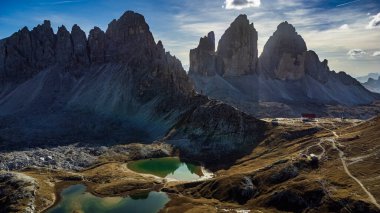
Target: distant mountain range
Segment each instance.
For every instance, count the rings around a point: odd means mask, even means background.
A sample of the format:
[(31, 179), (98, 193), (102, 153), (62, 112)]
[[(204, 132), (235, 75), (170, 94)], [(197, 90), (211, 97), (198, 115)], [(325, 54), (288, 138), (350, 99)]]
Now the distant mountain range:
[(367, 88), (369, 90), (373, 92), (380, 93), (380, 76), (376, 79), (378, 80), (371, 78), (369, 78), (367, 82), (363, 83), (363, 86)]
[(370, 73), (364, 76), (356, 77), (356, 78), (360, 83), (364, 83), (368, 81), (370, 78), (374, 79), (378, 79), (380, 77), (380, 73)]
[[(309, 111), (324, 114), (322, 105), (336, 105), (351, 106), (369, 104), (378, 99), (379, 96), (367, 90), (355, 79), (343, 72), (338, 73), (329, 69), (327, 60), (320, 61), (318, 56), (313, 50), (308, 50), (305, 42), (292, 25), (287, 22), (281, 23), (265, 45), (262, 54), (258, 56), (257, 44), (258, 34), (253, 25), (249, 23), (246, 15), (239, 15), (221, 37), (216, 51), (215, 48), (215, 37), (212, 31), (205, 37), (201, 38), (198, 47), (190, 51), (190, 63), (189, 76), (194, 80), (197, 91), (214, 98), (222, 100), (234, 105), (243, 110), (255, 114), (261, 110), (256, 107), (260, 102), (273, 103), (281, 103), (290, 106), (290, 111), (278, 105), (283, 111), (282, 116), (297, 116), (302, 112)], [(265, 110), (269, 109), (264, 105)]]

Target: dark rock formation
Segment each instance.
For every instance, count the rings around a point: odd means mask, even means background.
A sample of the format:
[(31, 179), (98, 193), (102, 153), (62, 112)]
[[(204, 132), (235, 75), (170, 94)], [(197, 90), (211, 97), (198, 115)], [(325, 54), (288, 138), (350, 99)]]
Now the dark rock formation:
[(105, 39), (105, 34), (100, 28), (96, 27), (93, 27), (95, 28), (90, 31), (88, 40), (90, 55), (90, 59), (92, 63), (100, 63), (105, 62), (105, 44), (106, 46)]
[(258, 35), (253, 25), (249, 23), (246, 15), (239, 15), (222, 36), (219, 42), (217, 52), (215, 52), (215, 37), (213, 32), (211, 32), (206, 36), (200, 39), (198, 47), (190, 51), (190, 67), (189, 74), (198, 74), (202, 76), (212, 76), (217, 73), (222, 76), (240, 76), (255, 73), (258, 57), (257, 43)]
[(90, 59), (88, 54), (89, 52), (88, 48), (86, 35), (84, 31), (77, 25), (74, 25), (72, 28), (71, 33), (73, 46), (74, 62), (74, 63), (79, 64), (87, 65), (90, 63)]
[(57, 32), (56, 51), (56, 60), (59, 65), (65, 65), (71, 63), (73, 58), (73, 45), (71, 40), (71, 36), (69, 32), (66, 28), (65, 26), (60, 26), (62, 27), (59, 27)]
[(215, 52), (215, 37), (214, 32), (210, 32), (206, 37), (201, 38), (199, 44), (197, 48), (190, 50), (190, 64), (189, 73), (192, 74), (196, 73), (197, 74), (204, 76), (211, 76), (215, 75), (218, 71), (222, 70), (222, 62), (217, 56)]
[(246, 15), (239, 15), (226, 31), (221, 38), (218, 45), (218, 51), (217, 49), (218, 56), (222, 58), (224, 64), (222, 75), (225, 76), (238, 76), (255, 73), (256, 68), (258, 57), (257, 42), (258, 38), (258, 34), (256, 30), (253, 25), (249, 23)]
[(265, 45), (262, 53), (260, 57), (260, 72), (267, 75), (272, 78), (277, 78), (283, 80), (297, 80), (305, 76), (305, 69), (304, 65), (305, 61), (305, 53), (307, 49), (305, 42), (302, 37), (298, 34), (293, 26), (287, 22), (282, 22), (277, 28), (276, 32), (270, 37), (268, 41)]
[(153, 54), (152, 50), (155, 45), (154, 39), (152, 33), (150, 32), (148, 24), (145, 22), (145, 18), (141, 15), (131, 11), (127, 11), (117, 20), (113, 20), (108, 26), (106, 33), (106, 48), (105, 55), (106, 61), (129, 62), (135, 58), (141, 58), (142, 55), (148, 58)]

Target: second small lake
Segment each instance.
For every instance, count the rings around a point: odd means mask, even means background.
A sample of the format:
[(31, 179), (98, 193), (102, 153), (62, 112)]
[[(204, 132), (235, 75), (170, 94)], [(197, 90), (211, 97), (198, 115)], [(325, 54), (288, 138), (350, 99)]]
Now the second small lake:
[(65, 189), (61, 192), (61, 200), (57, 204), (47, 211), (47, 213), (74, 213), (72, 212), (81, 213), (123, 213), (127, 212), (136, 213), (154, 213), (159, 212), (160, 209), (164, 208), (165, 204), (170, 200), (167, 194), (163, 192), (157, 192), (153, 191), (148, 193), (133, 195), (135, 196), (123, 197), (98, 197), (86, 191), (86, 186), (82, 184), (73, 185)]
[(207, 178), (211, 173), (208, 172), (201, 166), (185, 162), (182, 162), (179, 158), (175, 157), (166, 157), (164, 158), (160, 158), (148, 159), (140, 160), (128, 163), (128, 168), (133, 171), (140, 173), (151, 174), (162, 178), (173, 179), (183, 181), (193, 181), (198, 180), (203, 178)]

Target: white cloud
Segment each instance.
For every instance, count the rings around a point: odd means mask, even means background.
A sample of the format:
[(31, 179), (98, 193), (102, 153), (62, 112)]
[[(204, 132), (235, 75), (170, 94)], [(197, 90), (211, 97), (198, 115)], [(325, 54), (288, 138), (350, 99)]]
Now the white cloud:
[(261, 5), (261, 1), (259, 0), (225, 0), (225, 8), (227, 9), (231, 9), (240, 10), (246, 8), (255, 7), (259, 7)]
[(378, 15), (371, 16), (371, 20), (367, 26), (366, 28), (368, 29), (379, 28), (380, 26), (380, 13), (376, 14)]
[(376, 51), (371, 55), (375, 57), (377, 56), (378, 58), (380, 55), (380, 51)]
[(349, 25), (348, 24), (344, 24), (340, 26), (339, 29), (341, 30), (345, 30), (350, 29)]
[(352, 59), (354, 59), (365, 56), (367, 54), (364, 50), (360, 49), (352, 49), (348, 51), (347, 55)]

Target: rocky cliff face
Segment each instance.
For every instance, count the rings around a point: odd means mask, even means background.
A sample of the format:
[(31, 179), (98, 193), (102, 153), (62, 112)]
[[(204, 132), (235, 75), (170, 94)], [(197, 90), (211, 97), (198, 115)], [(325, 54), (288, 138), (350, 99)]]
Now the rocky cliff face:
[(227, 77), (247, 75), (255, 73), (258, 57), (257, 43), (258, 35), (253, 25), (249, 23), (246, 15), (240, 15), (233, 22), (220, 39), (217, 52), (215, 52), (215, 37), (213, 32), (211, 32), (206, 36), (200, 39), (198, 47), (190, 51), (190, 66), (189, 73), (192, 74), (196, 73), (205, 76), (212, 76), (216, 74)]
[(238, 76), (255, 73), (256, 67), (258, 59), (258, 53), (257, 46), (258, 34), (252, 23), (251, 25), (246, 15), (239, 15), (226, 31), (221, 38), (218, 45), (218, 51), (217, 49), (218, 56), (222, 58), (224, 65), (222, 75), (225, 76)]
[(277, 28), (276, 32), (270, 37), (268, 41), (265, 45), (263, 51), (261, 55), (259, 64), (261, 73), (267, 75), (272, 78), (277, 78), (283, 80), (297, 80), (305, 76), (305, 60), (307, 48), (305, 42), (301, 36), (297, 34), (296, 30), (292, 25), (287, 22), (282, 22)]
[(221, 61), (217, 56), (215, 52), (215, 37), (214, 32), (210, 32), (207, 36), (201, 38), (199, 44), (197, 48), (190, 50), (190, 64), (189, 73), (191, 74), (195, 73), (199, 74), (203, 76), (211, 76), (215, 75), (218, 71), (222, 69), (222, 65)]

